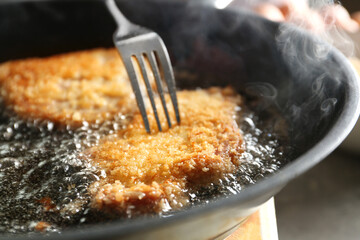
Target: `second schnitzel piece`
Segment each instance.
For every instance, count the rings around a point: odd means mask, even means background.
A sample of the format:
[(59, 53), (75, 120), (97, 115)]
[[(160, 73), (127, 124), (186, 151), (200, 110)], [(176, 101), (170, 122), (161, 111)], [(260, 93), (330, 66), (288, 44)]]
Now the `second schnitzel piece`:
[[(184, 206), (188, 203), (190, 191), (198, 188), (209, 186), (227, 173), (235, 172), (239, 162), (239, 158), (243, 151), (243, 139), (235, 119), (237, 107), (240, 103), (240, 97), (229, 88), (222, 89), (218, 88), (213, 88), (206, 90), (184, 91), (177, 92), (181, 117), (181, 124), (168, 129), (164, 126), (165, 130), (161, 133), (153, 130), (152, 134), (147, 134), (144, 128), (140, 112), (136, 112), (126, 129), (119, 131), (116, 135), (108, 137), (102, 140), (99, 145), (90, 149), (85, 153), (90, 161), (106, 172), (106, 177), (92, 185), (91, 190), (93, 197), (93, 207), (110, 212), (115, 212), (119, 214), (159, 212)], [(149, 113), (151, 126), (157, 126), (154, 119)], [(162, 114), (161, 122), (166, 123), (165, 118)]]
[(131, 86), (124, 67), (119, 55), (115, 49), (94, 49), (92, 50), (82, 51), (52, 56), (45, 58), (32, 58), (23, 60), (11, 61), (0, 64), (0, 96), (4, 101), (7, 107), (25, 119), (32, 119), (49, 120), (62, 125), (80, 126), (83, 121), (91, 122), (110, 120), (117, 114), (130, 114), (136, 107), (136, 103), (133, 95)]

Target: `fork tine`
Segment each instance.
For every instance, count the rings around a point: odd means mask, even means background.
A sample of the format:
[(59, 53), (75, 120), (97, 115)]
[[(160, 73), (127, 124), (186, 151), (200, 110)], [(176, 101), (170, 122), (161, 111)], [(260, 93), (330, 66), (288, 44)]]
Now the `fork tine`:
[(139, 108), (144, 122), (145, 128), (148, 133), (150, 132), (150, 128), (149, 123), (147, 116), (146, 110), (144, 102), (139, 85), (134, 67), (134, 66), (131, 59), (126, 60), (125, 58), (123, 61), (130, 79), (131, 84), (136, 98), (137, 104)]
[[(180, 117), (176, 92), (175, 81), (168, 53), (165, 45), (159, 35), (148, 29), (132, 23), (124, 16), (118, 8), (114, 0), (106, 0), (106, 5), (117, 23), (118, 27), (113, 37), (113, 40), (120, 54), (123, 58), (131, 83), (144, 123), (147, 132), (150, 133), (149, 120), (147, 116), (146, 109), (138, 81), (137, 74), (134, 67), (135, 61), (138, 66), (140, 66), (141, 73), (144, 80), (158, 127), (159, 131), (162, 131), (162, 129), (154, 98), (154, 95), (150, 85), (148, 72), (146, 71), (145, 62), (147, 58), (154, 74), (157, 87), (169, 127), (170, 128), (172, 124), (170, 118), (164, 95), (163, 87), (161, 77), (164, 77), (170, 95), (176, 118), (178, 125), (180, 122)], [(139, 54), (141, 49), (145, 54)], [(162, 68), (162, 75), (158, 70)], [(131, 59), (126, 58), (131, 56)]]
[(153, 110), (158, 127), (159, 131), (162, 131), (162, 129), (157, 110), (154, 98), (153, 93), (149, 80), (146, 70), (144, 62), (144, 55), (140, 55), (139, 57), (138, 55), (138, 60), (143, 78), (145, 83), (148, 94)]
[(154, 52), (151, 52), (149, 57), (148, 55), (148, 57), (152, 70), (154, 74), (156, 83), (157, 85), (157, 89), (159, 93), (163, 107), (165, 113), (169, 128), (171, 128), (172, 125), (171, 122), (166, 103), (163, 90), (162, 83), (159, 72), (158, 65), (157, 65), (155, 57)]
[(168, 87), (169, 92), (173, 105), (175, 112), (176, 119), (178, 124), (180, 124), (180, 117), (177, 98), (176, 93), (175, 81), (172, 67), (170, 64), (170, 59), (168, 54), (167, 51), (164, 51), (165, 46), (161, 39), (160, 38), (160, 43), (162, 46), (162, 48), (156, 52), (156, 54), (159, 60), (163, 71), (164, 77)]

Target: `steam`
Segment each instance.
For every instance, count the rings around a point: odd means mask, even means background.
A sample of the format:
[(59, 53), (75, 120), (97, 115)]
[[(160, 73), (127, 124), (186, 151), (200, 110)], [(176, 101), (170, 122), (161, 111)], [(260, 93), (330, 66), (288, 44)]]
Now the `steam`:
[[(317, 74), (333, 74), (331, 69), (327, 66), (322, 66), (318, 64), (326, 59), (330, 50), (329, 46), (323, 42), (334, 46), (342, 52), (345, 56), (350, 57), (354, 55), (355, 50), (353, 42), (345, 31), (340, 27), (341, 21), (351, 23), (350, 17), (343, 13), (344, 9), (337, 3), (332, 0), (311, 0), (308, 7), (305, 0), (300, 0), (295, 2), (300, 6), (289, 5), (287, 20), (290, 24), (282, 24), (277, 39), (278, 46), (291, 69), (298, 74), (317, 79), (321, 76), (308, 76), (316, 72), (320, 72), (315, 69), (319, 68), (323, 71)], [(292, 25), (297, 25), (313, 33), (316, 37), (315, 41), (305, 40), (300, 35), (304, 34)], [(309, 66), (314, 66), (314, 69), (309, 69)], [(272, 0), (279, 2), (280, 0)]]
[[(335, 97), (344, 76), (338, 65), (336, 68), (332, 59), (332, 50), (331, 45), (338, 49), (347, 57), (352, 57), (356, 51), (353, 42), (347, 33), (359, 31), (359, 25), (351, 19), (349, 14), (341, 5), (338, 1), (330, 0), (235, 0), (230, 3), (230, 6), (254, 11), (270, 20), (277, 22), (287, 22), (281, 23), (276, 37), (276, 45), (292, 78), (296, 79), (294, 89), (303, 88), (298, 90), (305, 93), (302, 99), (293, 99), (296, 101), (289, 101), (286, 107), (286, 112), (290, 113), (290, 116), (298, 125), (292, 128), (302, 128), (306, 127), (305, 131), (317, 131), (321, 126), (315, 120), (314, 114), (321, 114), (320, 119), (325, 119), (333, 113), (340, 101)], [(279, 93), (276, 93), (277, 89), (268, 83), (257, 82), (248, 86), (248, 90), (267, 99), (267, 102), (272, 102), (276, 104), (276, 99)], [(266, 34), (266, 28), (258, 32)], [(311, 37), (305, 37), (310, 34), (314, 36)], [(290, 97), (296, 93), (289, 93)]]
[[(322, 40), (325, 41), (339, 49), (345, 56), (350, 57), (354, 55), (354, 44), (346, 32), (354, 32), (360, 29), (355, 21), (351, 19), (348, 13), (339, 3), (332, 0), (277, 0), (259, 1), (260, 0), (252, 2), (251, 7), (253, 9), (261, 15), (271, 20), (279, 21), (283, 20), (291, 24), (307, 30)], [(291, 32), (294, 32), (288, 24), (281, 26), (282, 35), (287, 35), (291, 39)], [(322, 49), (312, 49), (320, 54), (323, 54)], [(245, 5), (249, 6), (248, 0), (244, 0)], [(284, 36), (280, 36), (281, 41), (284, 41)], [(276, 6), (272, 8), (271, 5)]]
[[(293, 76), (304, 81), (310, 81), (311, 86), (311, 90), (303, 100), (288, 107), (291, 113), (292, 118), (304, 123), (311, 129), (317, 130), (318, 126), (311, 117), (313, 111), (321, 111), (321, 118), (324, 119), (335, 110), (338, 99), (328, 95), (328, 92), (324, 90), (329, 88), (329, 79), (333, 79), (331, 87), (335, 92), (339, 87), (343, 77), (338, 68), (334, 68), (329, 60), (331, 48), (328, 45), (332, 45), (341, 51), (345, 56), (350, 57), (354, 55), (355, 49), (352, 41), (346, 32), (341, 26), (339, 17), (345, 16), (336, 16), (337, 12), (345, 10), (340, 5), (331, 0), (312, 0), (310, 6), (307, 5), (301, 6), (309, 9), (290, 9), (287, 20), (291, 24), (281, 24), (278, 35), (276, 40), (278, 47), (282, 54), (286, 64)], [(312, 39), (301, 37), (305, 34), (312, 34), (316, 37)], [(299, 31), (299, 27), (303, 29)], [(319, 105), (319, 99), (321, 100)]]
[[(352, 56), (354, 53), (354, 44), (345, 31), (353, 33), (359, 30), (359, 24), (352, 20), (349, 14), (339, 1), (329, 0), (236, 0), (228, 1), (216, 0), (214, 3), (215, 7), (226, 4), (230, 4), (230, 6), (248, 9), (256, 12), (269, 20), (281, 22), (285, 21), (291, 24), (307, 30), (311, 32), (321, 39), (336, 47), (348, 57)], [(288, 31), (292, 31), (287, 28), (288, 25), (283, 25), (282, 30), (286, 35)]]
[(338, 3), (328, 0), (317, 0), (311, 1), (312, 3), (311, 5), (315, 12), (319, 12), (325, 23), (324, 29), (323, 29), (316, 34), (322, 39), (339, 49), (345, 56), (349, 57), (353, 56), (355, 51), (354, 44), (344, 29), (346, 26), (346, 30), (352, 32), (359, 30), (359, 27), (357, 23), (350, 19), (350, 17), (346, 10)]

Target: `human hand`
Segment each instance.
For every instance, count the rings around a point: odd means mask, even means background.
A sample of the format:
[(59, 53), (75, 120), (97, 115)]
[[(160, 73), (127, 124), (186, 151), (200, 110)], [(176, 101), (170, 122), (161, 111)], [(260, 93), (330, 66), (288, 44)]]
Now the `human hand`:
[(334, 25), (343, 29), (348, 32), (356, 32), (359, 30), (360, 18), (360, 12), (351, 17), (346, 9), (342, 6), (338, 4), (325, 5), (321, 5), (310, 7), (307, 0), (271, 0), (264, 2), (260, 2), (252, 6), (252, 9), (260, 15), (270, 20), (280, 22), (285, 21), (290, 22), (307, 29), (315, 33), (320, 33), (334, 26)]

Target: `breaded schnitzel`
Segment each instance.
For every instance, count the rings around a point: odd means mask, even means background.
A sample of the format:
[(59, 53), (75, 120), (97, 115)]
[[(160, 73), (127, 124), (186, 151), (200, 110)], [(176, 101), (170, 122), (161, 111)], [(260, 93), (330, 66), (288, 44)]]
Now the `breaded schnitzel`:
[[(92, 148), (87, 151), (90, 161), (106, 171), (106, 178), (94, 184), (91, 191), (94, 195), (93, 206), (100, 209), (122, 213), (134, 210), (134, 212), (157, 212), (186, 205), (189, 198), (186, 192), (190, 189), (208, 186), (226, 173), (234, 172), (239, 163), (239, 158), (243, 151), (242, 144), (242, 136), (234, 118), (236, 109), (241, 99), (230, 89), (213, 88), (208, 90), (182, 91), (178, 92), (179, 107), (182, 121), (180, 125), (175, 126), (162, 132), (154, 132), (147, 134), (144, 128), (140, 112), (136, 112), (126, 129), (119, 131), (116, 136), (106, 137), (99, 145)], [(150, 123), (155, 126), (155, 119), (151, 118)]]
[(37, 58), (15, 61), (11, 61), (0, 65), (0, 76), (1, 96), (4, 100), (7, 106), (21, 116), (28, 119), (43, 119), (52, 121), (56, 123), (78, 126), (84, 121), (90, 122), (101, 121), (113, 118), (115, 114), (124, 113), (128, 113), (137, 107), (128, 78), (123, 64), (116, 50), (95, 49), (86, 51), (64, 54), (46, 58)]
[[(241, 102), (240, 97), (230, 88), (213, 88), (206, 90), (178, 91), (178, 99), (182, 125), (177, 125), (174, 120), (172, 129), (167, 128), (164, 112), (159, 112), (164, 131), (158, 133), (153, 113), (149, 110), (148, 115), (152, 131), (149, 135), (144, 128), (142, 117), (138, 110), (125, 69), (116, 50), (98, 49), (60, 55), (41, 59), (31, 59), (8, 62), (0, 65), (0, 78), (1, 96), (8, 107), (23, 118), (49, 120), (62, 125), (81, 126), (83, 121), (90, 122), (110, 120), (117, 114), (127, 114), (129, 120), (126, 125), (113, 135), (104, 137), (99, 144), (82, 152), (81, 155), (107, 174), (101, 180), (93, 183), (89, 189), (93, 197), (92, 206), (98, 209), (119, 214), (159, 212), (177, 208), (186, 205), (189, 200), (189, 191), (208, 186), (219, 179), (225, 174), (235, 172), (239, 162), (239, 158), (243, 151), (243, 139), (234, 117), (238, 106)], [(174, 116), (174, 110), (169, 108), (170, 115)]]

